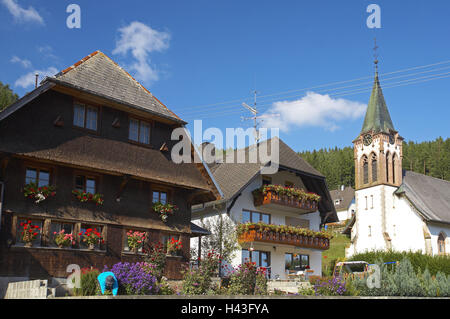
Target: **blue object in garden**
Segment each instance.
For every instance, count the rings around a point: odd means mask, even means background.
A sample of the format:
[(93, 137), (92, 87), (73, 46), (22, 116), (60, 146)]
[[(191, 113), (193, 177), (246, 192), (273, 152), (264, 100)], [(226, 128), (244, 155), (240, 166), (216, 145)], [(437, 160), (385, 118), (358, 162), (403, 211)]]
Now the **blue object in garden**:
[(99, 282), (102, 294), (104, 294), (106, 289), (107, 290), (111, 290), (114, 296), (116, 296), (118, 291), (118, 282), (113, 272), (102, 272), (97, 278)]

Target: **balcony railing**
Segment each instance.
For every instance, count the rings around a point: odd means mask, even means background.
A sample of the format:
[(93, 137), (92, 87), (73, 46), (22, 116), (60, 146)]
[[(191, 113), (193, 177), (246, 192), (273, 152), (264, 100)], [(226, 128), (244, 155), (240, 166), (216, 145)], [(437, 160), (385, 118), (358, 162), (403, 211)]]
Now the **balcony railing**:
[(248, 224), (242, 224), (238, 225), (238, 237), (240, 243), (259, 242), (274, 244), (279, 244), (296, 246), (301, 247), (325, 250), (329, 248), (331, 236), (329, 233), (323, 232), (316, 232), (308, 229), (291, 226), (279, 225), (271, 225), (260, 223), (250, 223)]
[(304, 213), (316, 211), (318, 208), (318, 203), (321, 197), (313, 193), (308, 193), (300, 189), (280, 186), (281, 185), (266, 185), (259, 189), (253, 191), (254, 203), (255, 207), (262, 206), (270, 207), (275, 205), (286, 208), (291, 211), (300, 210)]

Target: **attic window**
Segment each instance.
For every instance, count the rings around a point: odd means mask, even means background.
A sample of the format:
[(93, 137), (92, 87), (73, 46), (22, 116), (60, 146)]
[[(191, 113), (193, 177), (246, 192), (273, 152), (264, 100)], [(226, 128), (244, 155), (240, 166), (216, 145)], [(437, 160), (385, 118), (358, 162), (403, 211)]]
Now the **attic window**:
[(74, 111), (73, 124), (78, 127), (85, 128), (91, 130), (97, 131), (98, 113), (98, 108), (79, 103), (74, 103)]
[(150, 124), (147, 122), (136, 119), (131, 118), (129, 122), (129, 139), (132, 141), (144, 144), (150, 144)]

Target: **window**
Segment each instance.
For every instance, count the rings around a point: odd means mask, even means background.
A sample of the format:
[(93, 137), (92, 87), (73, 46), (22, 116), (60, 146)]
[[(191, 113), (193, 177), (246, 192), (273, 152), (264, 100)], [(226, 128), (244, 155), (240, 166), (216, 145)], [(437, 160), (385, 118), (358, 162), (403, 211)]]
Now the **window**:
[(155, 203), (159, 202), (163, 204), (167, 204), (168, 202), (168, 196), (167, 192), (153, 191), (152, 194), (152, 202)]
[(256, 266), (259, 267), (270, 268), (270, 252), (254, 250), (252, 251), (243, 248), (242, 253), (242, 263), (249, 262), (255, 262)]
[(75, 188), (78, 190), (83, 191), (87, 193), (96, 194), (96, 179), (91, 177), (87, 177), (82, 175), (77, 175), (75, 179)]
[(365, 210), (369, 209), (368, 208), (368, 199), (366, 195), (365, 197)]
[(258, 213), (260, 212), (246, 211), (244, 210), (242, 213), (242, 223), (246, 223), (250, 222), (255, 223), (262, 222), (268, 224), (270, 224), (270, 214)]
[[(28, 224), (32, 226), (34, 230), (37, 234), (32, 242), (32, 247), (41, 247), (42, 231), (43, 221), (41, 220), (18, 218), (16, 232), (16, 245), (23, 246), (25, 245), (25, 241), (23, 239), (24, 225), (26, 225), (30, 220), (31, 222), (32, 223)], [(26, 227), (30, 230), (29, 226)], [(36, 225), (39, 228), (35, 228)]]
[(309, 268), (309, 255), (298, 254), (292, 253), (286, 253), (285, 256), (285, 271), (288, 272), (298, 271), (302, 271), (308, 268)]
[[(168, 252), (167, 251), (167, 243), (173, 239), (178, 240), (176, 241), (180, 240), (180, 235), (168, 234), (162, 236), (162, 242), (164, 247), (164, 251)], [(177, 255), (181, 255), (181, 251), (177, 251)]]
[(392, 178), (394, 185), (396, 181), (395, 174), (395, 170), (396, 160), (396, 156), (394, 155), (392, 159)]
[(445, 239), (446, 239), (443, 233), (441, 232), (438, 237), (438, 254), (441, 255), (445, 255), (446, 252), (445, 247)]
[(386, 166), (386, 182), (389, 182), (389, 151), (386, 156), (386, 164), (385, 162)]
[(365, 155), (363, 158), (363, 184), (367, 184), (368, 182), (368, 167), (369, 167), (367, 158)]
[[(63, 230), (64, 230), (64, 234), (73, 234), (74, 226), (74, 224), (70, 223), (56, 222), (52, 222), (50, 228), (50, 240), (49, 245), (55, 247), (58, 245), (55, 242), (55, 238), (57, 234)], [(73, 246), (72, 245), (71, 243), (68, 247), (69, 247)]]
[(48, 186), (50, 183), (50, 171), (48, 170), (44, 170), (32, 168), (28, 168), (26, 169), (25, 180), (25, 184), (28, 184), (32, 182), (37, 184), (39, 186), (37, 187)]
[(372, 234), (371, 230), (372, 230), (370, 225), (369, 227), (368, 225), (368, 235), (370, 238)]
[(372, 177), (372, 182), (376, 182), (377, 180), (377, 158), (375, 154), (372, 154), (371, 159)]
[(92, 130), (97, 131), (98, 117), (98, 108), (93, 106), (89, 106), (84, 104), (78, 103), (74, 103), (74, 117), (73, 122), (74, 126), (75, 126)]
[(262, 184), (263, 186), (272, 184), (272, 179), (270, 178), (271, 177), (263, 176), (262, 180)]
[(137, 239), (135, 240), (141, 240), (142, 238), (142, 243), (138, 244), (140, 246), (137, 251), (141, 253), (143, 252), (144, 247), (147, 236), (148, 236), (146, 232), (144, 231), (133, 229), (127, 229), (124, 234), (124, 241), (123, 250), (125, 251), (129, 251), (133, 250), (129, 247), (128, 238), (128, 234), (129, 232), (133, 233), (133, 237)]
[[(91, 230), (93, 232), (97, 232), (100, 234), (101, 238), (100, 237), (95, 245), (97, 249), (100, 249), (103, 242), (103, 226), (98, 225), (82, 224), (80, 229), (81, 231), (80, 232), (84, 234), (87, 230)], [(83, 239), (81, 235), (80, 237), (80, 246), (84, 248), (87, 248), (89, 245), (82, 240)]]
[(369, 195), (371, 196), (371, 209), (375, 208), (373, 207), (374, 201), (373, 195)]
[(129, 139), (133, 141), (145, 144), (150, 144), (150, 123), (135, 119), (130, 119), (129, 124)]

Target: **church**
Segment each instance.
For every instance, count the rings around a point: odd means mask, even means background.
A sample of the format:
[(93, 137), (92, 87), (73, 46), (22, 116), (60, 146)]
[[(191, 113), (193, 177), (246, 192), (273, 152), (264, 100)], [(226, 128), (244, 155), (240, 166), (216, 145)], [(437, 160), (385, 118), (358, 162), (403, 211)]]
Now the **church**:
[(394, 127), (382, 91), (378, 75), (377, 60), (375, 60), (375, 77), (372, 91), (361, 132), (353, 142), (354, 146), (355, 176), (355, 197), (356, 211), (343, 233), (350, 234), (351, 244), (346, 250), (346, 258), (358, 253), (377, 250), (408, 251), (418, 251), (431, 255), (450, 255), (450, 182), (410, 171), (402, 170), (402, 144), (404, 139)]

